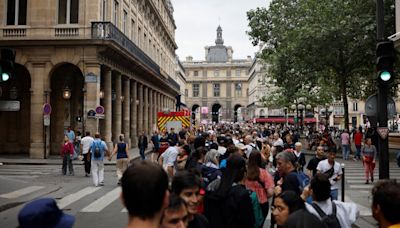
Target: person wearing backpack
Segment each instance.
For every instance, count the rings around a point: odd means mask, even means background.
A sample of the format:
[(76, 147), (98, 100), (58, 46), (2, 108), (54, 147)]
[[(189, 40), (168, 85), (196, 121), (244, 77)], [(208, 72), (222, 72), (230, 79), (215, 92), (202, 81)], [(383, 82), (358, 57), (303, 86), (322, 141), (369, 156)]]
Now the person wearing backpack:
[(105, 156), (109, 154), (107, 146), (105, 142), (101, 140), (100, 135), (99, 133), (95, 133), (95, 138), (92, 144), (91, 149), (91, 169), (93, 180), (93, 182), (96, 187), (100, 185), (101, 186), (105, 185), (104, 184), (104, 160)]
[(353, 227), (351, 226), (357, 219), (359, 215), (359, 211), (355, 203), (345, 202), (330, 199), (331, 184), (329, 178), (323, 174), (319, 173), (311, 179), (310, 187), (305, 189), (301, 196), (305, 200), (310, 194), (313, 200), (312, 204), (306, 203), (306, 207), (308, 211), (318, 217), (327, 228)]
[(342, 172), (341, 165), (337, 162), (335, 161), (336, 155), (336, 151), (331, 150), (328, 153), (327, 159), (323, 160), (318, 163), (317, 169), (317, 173), (321, 173), (327, 176), (328, 177), (331, 184), (331, 193), (330, 193), (332, 200), (337, 200), (338, 198), (338, 182), (342, 177)]

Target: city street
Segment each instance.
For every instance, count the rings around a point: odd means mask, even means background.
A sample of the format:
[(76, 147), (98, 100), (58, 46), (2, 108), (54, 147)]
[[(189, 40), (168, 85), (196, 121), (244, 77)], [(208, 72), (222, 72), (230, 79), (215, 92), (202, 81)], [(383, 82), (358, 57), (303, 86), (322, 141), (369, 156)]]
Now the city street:
[[(91, 177), (84, 177), (83, 167), (76, 162), (74, 167), (75, 171), (75, 176), (61, 176), (61, 166), (57, 164), (40, 165), (24, 164), (4, 164), (0, 166), (0, 181), (2, 184), (0, 187), (0, 227), (15, 227), (18, 225), (17, 214), (26, 202), (43, 197), (51, 197), (56, 199), (60, 208), (76, 217), (76, 223), (74, 227), (126, 227), (128, 216), (119, 198), (120, 192), (120, 187), (118, 186), (115, 171), (115, 166), (110, 164), (105, 166), (105, 186), (99, 187), (93, 186)], [(365, 228), (372, 227), (376, 227), (375, 222), (371, 215), (370, 206), (370, 192), (373, 184), (364, 185), (363, 170), (361, 162), (356, 162), (352, 160), (344, 161), (345, 167), (345, 200), (357, 203), (360, 210), (360, 217), (355, 226)], [(390, 177), (400, 179), (400, 168), (397, 167), (394, 162), (390, 162)], [(375, 179), (378, 179), (378, 166), (376, 166)], [(269, 228), (269, 216), (264, 226)], [(341, 164), (343, 160), (337, 159)], [(310, 157), (311, 156), (307, 156), (307, 161)]]

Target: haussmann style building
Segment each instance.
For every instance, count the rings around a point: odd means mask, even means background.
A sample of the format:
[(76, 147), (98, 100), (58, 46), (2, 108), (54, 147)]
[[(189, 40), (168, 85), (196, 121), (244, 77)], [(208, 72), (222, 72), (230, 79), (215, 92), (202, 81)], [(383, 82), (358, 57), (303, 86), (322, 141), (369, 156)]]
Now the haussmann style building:
[(51, 154), (59, 154), (65, 128), (69, 126), (76, 131), (89, 131), (93, 134), (98, 131), (110, 147), (122, 132), (130, 143), (135, 147), (138, 134), (144, 131), (148, 134), (156, 125), (156, 112), (166, 109), (174, 110), (176, 102), (175, 98), (180, 92), (179, 84), (174, 80), (176, 72), (176, 60), (175, 25), (172, 6), (170, 0), (5, 0), (0, 2), (0, 48), (11, 48), (16, 51), (15, 66), (15, 75), (9, 80), (0, 84), (0, 153), (17, 153), (28, 154), (33, 158), (43, 158)]

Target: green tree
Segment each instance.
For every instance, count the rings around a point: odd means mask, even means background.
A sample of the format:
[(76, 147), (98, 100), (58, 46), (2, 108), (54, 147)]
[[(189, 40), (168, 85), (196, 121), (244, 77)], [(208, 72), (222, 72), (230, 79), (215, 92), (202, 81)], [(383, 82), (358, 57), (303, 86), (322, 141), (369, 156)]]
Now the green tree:
[[(269, 73), (274, 80), (275, 84), (281, 88), (280, 94), (284, 96), (297, 96), (305, 91), (309, 90), (308, 98), (324, 104), (338, 98), (342, 100), (344, 105), (345, 127), (348, 128), (348, 97), (357, 98), (365, 98), (375, 90), (375, 48), (376, 40), (375, 1), (369, 0), (273, 0), (268, 8), (258, 8), (247, 12), (250, 29), (248, 33), (254, 46), (263, 43), (264, 50), (259, 56), (271, 65)], [(393, 2), (386, 1), (386, 23), (386, 34), (392, 34), (394, 30), (394, 11)]]

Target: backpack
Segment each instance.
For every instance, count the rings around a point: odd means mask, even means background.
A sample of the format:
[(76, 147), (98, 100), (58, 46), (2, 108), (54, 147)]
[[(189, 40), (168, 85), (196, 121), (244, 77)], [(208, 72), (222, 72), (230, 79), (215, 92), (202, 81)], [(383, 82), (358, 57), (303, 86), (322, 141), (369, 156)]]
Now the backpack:
[(310, 182), (310, 179), (308, 175), (307, 175), (302, 171), (298, 171), (297, 174), (297, 179), (299, 183), (299, 187), (300, 193), (302, 193), (304, 189), (304, 188), (308, 186)]
[(340, 228), (341, 226), (338, 219), (336, 215), (336, 211), (337, 212), (335, 203), (332, 200), (332, 214), (328, 215), (326, 215), (318, 205), (314, 203), (311, 204), (312, 206), (317, 212), (321, 218), (321, 221), (324, 225), (324, 227), (329, 228)]
[(95, 148), (93, 154), (95, 159), (96, 158), (100, 158), (101, 156), (101, 149), (99, 143), (94, 142), (94, 144)]
[(250, 190), (248, 190), (251, 200), (253, 208), (254, 215), (255, 221), (254, 227), (257, 228), (262, 227), (263, 223), (264, 223), (264, 219), (262, 211), (256, 193)]

